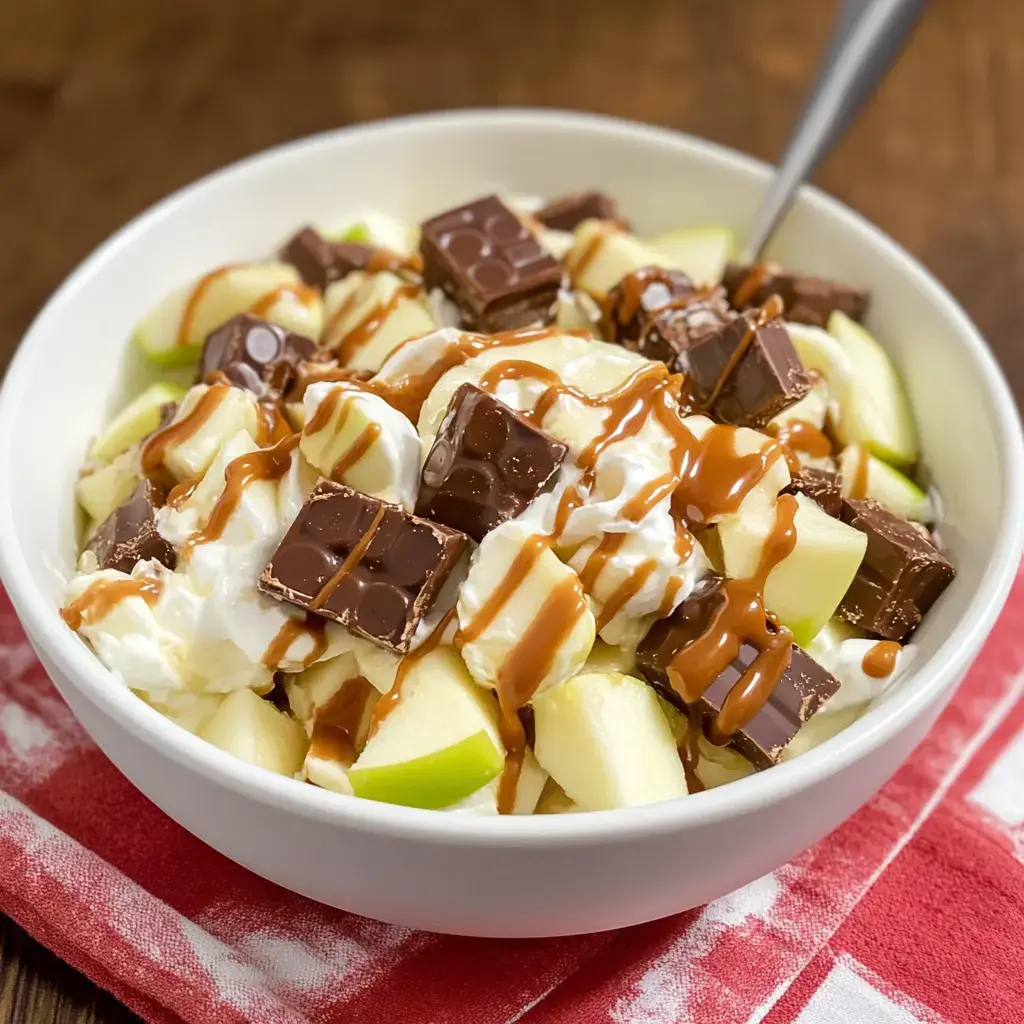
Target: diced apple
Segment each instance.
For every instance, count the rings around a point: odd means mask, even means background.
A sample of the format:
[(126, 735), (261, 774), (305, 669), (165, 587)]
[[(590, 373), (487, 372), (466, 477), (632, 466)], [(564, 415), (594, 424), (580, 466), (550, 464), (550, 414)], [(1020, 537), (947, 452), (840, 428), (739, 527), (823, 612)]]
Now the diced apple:
[(93, 520), (99, 524), (131, 497), (139, 481), (137, 461), (130, 453), (124, 453), (107, 465), (80, 477), (76, 483), (76, 496), (80, 505)]
[(382, 212), (374, 210), (366, 210), (353, 219), (323, 231), (324, 237), (331, 241), (348, 242), (382, 246), (395, 252), (402, 253), (412, 252), (418, 245), (418, 226)]
[(243, 688), (234, 691), (225, 698), (214, 713), (199, 726), (197, 735), (223, 750), (251, 764), (285, 775), (293, 775), (300, 770), (306, 753), (307, 739), (304, 728), (300, 724), (248, 689)]
[(796, 422), (810, 423), (820, 430), (824, 428), (828, 410), (828, 387), (827, 382), (822, 375), (805, 396), (776, 416), (768, 426), (778, 429)]
[(628, 273), (641, 267), (659, 263), (658, 257), (653, 249), (634, 236), (605, 221), (587, 219), (575, 228), (573, 244), (565, 258), (575, 285), (600, 301)]
[[(825, 513), (816, 503), (802, 495), (796, 495), (797, 508), (794, 519), (796, 543), (791, 553), (769, 573), (764, 590), (765, 605), (792, 631), (797, 644), (809, 643), (831, 617), (850, 584), (863, 558), (867, 541), (866, 535)], [(727, 576), (748, 579), (756, 573), (765, 543), (775, 527), (777, 509), (773, 506), (747, 510), (726, 518), (718, 526)]]
[[(926, 493), (905, 475), (869, 453), (863, 445), (850, 445), (843, 450), (839, 457), (842, 493), (844, 497), (868, 498), (878, 502), (893, 512), (910, 520), (927, 523), (934, 519), (934, 510)], [(859, 493), (853, 494), (855, 487)]]
[(440, 647), (414, 662), (403, 680), (399, 701), (379, 725), (347, 776), (356, 796), (419, 807), (442, 808), (458, 803), (496, 778), (503, 768), (505, 752), (498, 731), (498, 709), (495, 700), (474, 683), (457, 653), (451, 647)]
[(90, 454), (93, 459), (107, 463), (116, 456), (129, 449), (159, 427), (163, 405), (180, 401), (186, 393), (185, 389), (173, 384), (159, 382), (150, 386), (127, 405), (100, 434), (94, 442)]
[(327, 702), (347, 680), (359, 675), (358, 666), (353, 652), (345, 652), (329, 660), (317, 663), (298, 673), (285, 675), (285, 690), (291, 710), (297, 719), (310, 727), (316, 710)]
[(727, 228), (710, 226), (676, 230), (645, 240), (647, 245), (656, 255), (655, 263), (670, 269), (681, 269), (697, 284), (717, 283), (721, 280), (727, 262), (736, 247), (733, 233)]
[[(516, 785), (515, 799), (511, 813), (518, 815), (534, 814), (538, 803), (549, 777), (546, 772), (541, 768), (532, 752), (527, 748), (524, 752), (520, 773)], [(495, 815), (499, 813), (497, 800), (500, 781), (500, 775), (485, 786), (448, 809), (453, 811), (486, 815)]]
[[(715, 746), (702, 735), (698, 739), (698, 757), (695, 773), (701, 784), (707, 789), (712, 789), (754, 773), (755, 769), (752, 763), (737, 751), (730, 747)], [(688, 742), (689, 720), (687, 716), (663, 699), (659, 699), (660, 708), (670, 724), (677, 749), (681, 748)]]
[(867, 634), (839, 618), (835, 617), (829, 620), (809, 642), (801, 644), (805, 651), (815, 660), (820, 662), (823, 654), (844, 641), (849, 639), (860, 638)]
[(268, 261), (227, 266), (214, 271), (171, 293), (138, 324), (135, 331), (135, 341), (150, 358), (164, 365), (180, 365), (195, 361), (208, 334), (215, 328), (237, 314), (250, 311), (286, 328), (308, 336), (318, 337), (323, 321), (323, 308), (319, 293), (303, 285), (297, 270), (289, 264)]
[(548, 814), (579, 813), (584, 811), (569, 798), (558, 784), (549, 776), (534, 811), (535, 814)]
[(651, 803), (688, 794), (684, 774), (670, 726), (660, 709), (656, 693), (638, 678), (618, 673), (598, 672), (579, 675), (541, 695), (533, 701), (536, 735), (534, 751), (541, 766), (552, 776), (570, 799), (586, 810), (598, 810)]
[(597, 638), (583, 666), (583, 672), (606, 672), (631, 673), (635, 665), (636, 660), (634, 647), (625, 646), (614, 646)]

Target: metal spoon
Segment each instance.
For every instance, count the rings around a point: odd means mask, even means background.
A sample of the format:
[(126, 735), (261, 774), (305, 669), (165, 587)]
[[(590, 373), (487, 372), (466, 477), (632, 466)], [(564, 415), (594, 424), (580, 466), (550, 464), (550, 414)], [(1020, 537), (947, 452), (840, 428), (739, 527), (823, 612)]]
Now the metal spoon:
[(792, 202), (797, 190), (840, 137), (889, 69), (923, 10), (926, 0), (844, 0), (828, 50), (812, 94), (798, 121), (773, 180), (754, 218), (744, 255), (744, 262), (755, 262)]

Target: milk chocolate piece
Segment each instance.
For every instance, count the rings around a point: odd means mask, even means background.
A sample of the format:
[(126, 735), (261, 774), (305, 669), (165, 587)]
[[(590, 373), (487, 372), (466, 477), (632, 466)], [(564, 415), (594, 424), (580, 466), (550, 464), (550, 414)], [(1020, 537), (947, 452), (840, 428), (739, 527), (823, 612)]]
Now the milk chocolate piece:
[(804, 467), (791, 476), (791, 484), (782, 492), (793, 494), (802, 493), (814, 501), (829, 515), (836, 518), (840, 516), (842, 501), (841, 487), (838, 474), (832, 470)]
[(493, 528), (523, 512), (555, 475), (567, 452), (566, 446), (529, 423), (524, 417), (472, 383), (465, 383), (455, 392), (424, 465), (415, 513), (464, 532), (478, 542)]
[(289, 240), (279, 252), (282, 260), (295, 266), (304, 282), (323, 291), (332, 283), (342, 279), (355, 270), (364, 270), (376, 251), (373, 247), (361, 243), (349, 242), (334, 243), (327, 240), (312, 227), (305, 227)]
[(465, 534), (415, 516), (401, 508), (328, 480), (321, 480), (299, 513), (258, 580), (260, 591), (342, 624), (355, 633), (401, 654), (408, 651), (417, 627), (467, 543)]
[(931, 541), (910, 522), (872, 501), (849, 499), (842, 502), (841, 519), (868, 537), (867, 548), (861, 565), (838, 609), (839, 616), (851, 624), (890, 640), (901, 641), (920, 623), (921, 619), (955, 576), (954, 568)]
[[(709, 411), (716, 418), (724, 422), (758, 429), (808, 393), (811, 384), (782, 321), (774, 320), (763, 323), (759, 312), (748, 312), (738, 317), (726, 326), (691, 340), (685, 354), (685, 361), (696, 398), (703, 403), (715, 398)], [(734, 367), (732, 362), (739, 347), (745, 345), (745, 350)]]
[(281, 395), (297, 377), (300, 364), (320, 356), (327, 358), (314, 340), (243, 312), (235, 316), (209, 334), (206, 339), (196, 379), (200, 383), (219, 371), (230, 383), (261, 397)]
[[(627, 274), (609, 291), (603, 321), (604, 334), (610, 340), (648, 356), (640, 345), (643, 333), (654, 313), (693, 298), (697, 290), (690, 278), (682, 270), (671, 270), (654, 266), (645, 266)], [(649, 355), (649, 358), (664, 359), (662, 355)]]
[[(730, 744), (761, 770), (775, 764), (798, 730), (839, 688), (839, 681), (794, 645), (789, 666), (780, 678), (768, 700), (749, 723), (731, 737)], [(668, 700), (681, 709), (687, 707), (669, 681), (669, 667), (679, 653), (708, 629), (724, 600), (721, 577), (709, 577), (700, 583), (670, 617), (655, 622), (637, 650), (637, 665), (652, 686)], [(760, 652), (752, 644), (742, 643), (738, 656), (708, 687), (697, 705), (706, 726), (720, 711), (727, 695)]]
[(623, 224), (615, 200), (606, 194), (596, 190), (586, 192), (558, 197), (550, 201), (534, 215), (536, 220), (549, 229), (567, 232), (573, 231), (577, 225), (589, 219), (611, 220)]
[(421, 234), (421, 250), (424, 266), (424, 282), (427, 289), (440, 288), (461, 310), (463, 327), (486, 332), (512, 329), (536, 323), (550, 322), (562, 275), (562, 265), (550, 255), (514, 213), (492, 194), (424, 222)]
[(156, 512), (164, 504), (165, 494), (158, 486), (144, 477), (130, 498), (104, 520), (88, 543), (86, 548), (95, 554), (100, 569), (115, 569), (125, 573), (131, 573), (138, 561), (155, 559), (173, 571), (177, 563), (174, 548), (162, 538), (157, 531)]
[(648, 358), (662, 361), (674, 372), (688, 373), (689, 369), (689, 349), (696, 342), (725, 328), (735, 319), (735, 314), (727, 306), (723, 293), (719, 290), (706, 297), (697, 298), (685, 304), (672, 305), (654, 312), (645, 323), (637, 345), (637, 351)]
[(772, 294), (777, 294), (783, 300), (785, 320), (825, 327), (831, 313), (837, 310), (856, 320), (862, 319), (870, 300), (867, 292), (827, 279), (785, 272), (777, 264), (767, 263), (749, 266), (732, 263), (727, 265), (723, 280), (733, 305), (740, 309), (746, 309), (763, 304)]

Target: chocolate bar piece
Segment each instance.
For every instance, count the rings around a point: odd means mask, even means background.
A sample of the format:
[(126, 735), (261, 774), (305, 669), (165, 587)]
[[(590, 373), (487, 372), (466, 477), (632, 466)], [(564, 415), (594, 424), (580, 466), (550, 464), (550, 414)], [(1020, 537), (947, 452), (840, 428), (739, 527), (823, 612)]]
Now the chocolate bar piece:
[(839, 616), (853, 625), (893, 641), (901, 641), (920, 623), (921, 619), (955, 576), (955, 569), (931, 541), (912, 523), (872, 501), (849, 499), (842, 502), (841, 519), (867, 535), (868, 541), (863, 561), (838, 609)]
[(415, 516), (401, 508), (328, 480), (319, 481), (258, 580), (260, 591), (340, 623), (355, 633), (401, 654), (408, 651), (417, 627), (467, 543), (465, 534)]
[[(685, 272), (653, 266), (646, 266), (626, 274), (608, 294), (603, 322), (604, 332), (608, 339), (645, 355), (640, 346), (642, 336), (655, 312), (692, 298), (697, 290)], [(651, 354), (650, 358), (662, 359)]]
[(281, 259), (295, 267), (304, 281), (311, 286), (324, 290), (332, 283), (342, 279), (355, 270), (365, 269), (376, 251), (373, 247), (364, 244), (352, 242), (333, 243), (324, 238), (313, 227), (305, 227), (289, 240), (280, 251)]
[[(719, 420), (736, 425), (762, 428), (773, 418), (807, 394), (812, 386), (782, 321), (775, 319), (764, 322), (761, 311), (752, 311), (741, 315), (720, 330), (713, 330), (691, 340), (682, 360), (689, 374), (695, 397), (702, 403), (710, 405), (710, 413)], [(742, 347), (743, 351), (737, 361), (736, 354)]]
[(645, 323), (637, 345), (637, 351), (648, 358), (662, 361), (674, 372), (687, 372), (689, 367), (688, 351), (694, 343), (725, 328), (735, 319), (735, 314), (727, 307), (723, 292), (719, 291), (706, 297), (697, 298), (685, 304), (674, 305), (655, 311)]
[(472, 383), (465, 383), (455, 393), (424, 464), (416, 514), (457, 529), (478, 541), (501, 523), (522, 513), (552, 479), (567, 453), (566, 446), (529, 423), (524, 417)]
[(842, 493), (838, 474), (830, 470), (804, 467), (791, 476), (791, 484), (782, 492), (793, 494), (802, 493), (814, 501), (830, 516), (839, 518), (842, 504)]
[(326, 359), (327, 355), (319, 350), (317, 343), (311, 339), (248, 314), (243, 313), (235, 316), (209, 334), (206, 339), (197, 374), (197, 381), (201, 382), (217, 372), (224, 375), (230, 383), (261, 397), (282, 394), (296, 378), (300, 364), (320, 357)]
[(567, 232), (573, 231), (577, 225), (588, 219), (598, 219), (622, 222), (615, 200), (606, 194), (596, 190), (558, 197), (550, 201), (534, 215), (535, 219), (549, 229)]
[(550, 321), (563, 271), (562, 264), (551, 256), (518, 218), (497, 196), (491, 195), (446, 212), (422, 224), (421, 250), (424, 266), (424, 283), (428, 290), (439, 288), (460, 308), (464, 327), (485, 332), (496, 332)]
[[(839, 681), (794, 645), (791, 649), (790, 662), (767, 701), (748, 723), (731, 737), (730, 744), (752, 762), (756, 768), (763, 769), (775, 764), (797, 731), (839, 688)], [(710, 577), (700, 583), (670, 617), (655, 622), (637, 650), (637, 665), (654, 688), (678, 708), (687, 707), (669, 681), (670, 666), (679, 653), (708, 629), (724, 600), (722, 578)], [(709, 685), (698, 704), (706, 728), (719, 712), (728, 694), (760, 652), (753, 644), (742, 643), (738, 657)]]
[(869, 299), (867, 292), (833, 281), (808, 275), (802, 275), (785, 272), (777, 264), (763, 263), (747, 266), (732, 263), (727, 266), (722, 280), (736, 309), (746, 309), (763, 304), (773, 293), (779, 295), (783, 302), (785, 320), (825, 327), (831, 313), (838, 310), (855, 320), (861, 319), (867, 310)]
[(150, 480), (143, 478), (130, 498), (104, 520), (88, 543), (86, 548), (95, 554), (100, 569), (113, 569), (130, 574), (138, 561), (154, 559), (173, 571), (176, 564), (176, 555), (172, 546), (160, 536), (157, 530), (156, 512), (164, 503), (165, 493)]

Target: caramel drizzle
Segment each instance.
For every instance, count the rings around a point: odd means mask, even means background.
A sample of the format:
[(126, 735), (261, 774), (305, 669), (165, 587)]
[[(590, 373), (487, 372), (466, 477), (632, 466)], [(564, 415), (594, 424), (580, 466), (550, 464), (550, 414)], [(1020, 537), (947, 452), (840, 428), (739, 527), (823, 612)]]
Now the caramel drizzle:
[(293, 434), (293, 429), (284, 415), (280, 401), (274, 400), (259, 400), (257, 404), (257, 442), (262, 448), (279, 443)]
[(598, 579), (609, 561), (622, 546), (627, 538), (627, 534), (623, 533), (605, 534), (589, 556), (579, 574), (580, 583), (586, 593), (592, 593)]
[(329, 643), (326, 634), (326, 620), (308, 612), (303, 619), (292, 617), (287, 618), (266, 650), (261, 660), (264, 666), (273, 672), (286, 656), (295, 640), (304, 635), (310, 636), (312, 647), (309, 653), (303, 658), (301, 663), (303, 668), (309, 667), (325, 654)]
[(402, 255), (384, 247), (376, 247), (369, 256), (364, 269), (369, 275), (385, 271), (390, 271), (396, 273), (410, 273), (418, 275), (422, 275), (424, 269), (422, 256), (418, 252)]
[(366, 709), (378, 691), (361, 675), (347, 679), (325, 703), (316, 709), (313, 721), (309, 754), (317, 758), (334, 761), (347, 768), (352, 765), (365, 741), (367, 730)]
[(902, 648), (899, 643), (884, 640), (876, 643), (864, 654), (862, 661), (862, 669), (867, 676), (878, 679), (887, 678), (895, 671), (897, 660)]
[(780, 426), (771, 422), (766, 429), (768, 433), (794, 452), (802, 452), (814, 458), (826, 457), (832, 454), (833, 446), (830, 437), (808, 420), (793, 419)]
[[(343, 333), (331, 347), (335, 350), (339, 362), (343, 365), (348, 364), (361, 349), (365, 347), (390, 316), (403, 302), (417, 298), (421, 289), (415, 285), (400, 285), (386, 302), (378, 302), (351, 328)], [(322, 337), (329, 340), (332, 333), (353, 308), (358, 294), (358, 289), (347, 297), (331, 317), (324, 328)]]
[(554, 539), (561, 537), (565, 530), (572, 513), (584, 503), (585, 496), (579, 487), (572, 485), (565, 488), (560, 498), (557, 506), (551, 533)]
[(214, 283), (234, 270), (240, 268), (243, 264), (234, 263), (226, 265), (209, 272), (197, 282), (185, 304), (178, 327), (175, 344), (179, 347), (187, 346), (192, 332), (197, 311), (200, 303)]
[[(345, 474), (364, 457), (383, 432), (380, 424), (374, 422), (368, 424), (346, 451), (341, 454), (331, 469), (330, 478), (338, 482), (344, 482)], [(304, 432), (305, 436), (312, 436), (326, 428), (331, 421), (344, 395), (354, 389), (339, 387), (328, 392), (305, 427)], [(341, 410), (338, 420), (334, 428), (335, 433), (339, 433), (343, 428), (351, 407), (347, 403)]]
[(297, 283), (277, 287), (267, 291), (256, 299), (249, 308), (249, 312), (254, 316), (265, 318), (282, 299), (290, 296), (303, 306), (310, 307), (319, 299), (319, 291), (303, 283)]
[(849, 497), (856, 500), (867, 498), (869, 486), (870, 454), (865, 446), (861, 446), (857, 448), (856, 462), (850, 486)]
[(736, 289), (733, 298), (733, 304), (737, 309), (750, 302), (767, 283), (772, 275), (770, 264), (763, 262), (754, 263)]
[(182, 444), (194, 435), (203, 427), (226, 397), (230, 389), (227, 385), (215, 384), (202, 394), (190, 412), (181, 419), (152, 434), (142, 447), (141, 454), (141, 467), (144, 474), (152, 478), (161, 469), (166, 452), (169, 447)]
[(621, 233), (621, 228), (613, 222), (602, 222), (582, 250), (578, 253), (571, 251), (566, 255), (565, 263), (571, 284), (576, 287), (580, 280), (596, 259), (607, 238), (614, 234)]
[(677, 653), (667, 669), (669, 682), (687, 704), (697, 704), (706, 690), (738, 656), (745, 641), (755, 646), (759, 653), (729, 692), (718, 713), (708, 724), (707, 735), (712, 744), (723, 745), (755, 717), (767, 701), (790, 662), (793, 635), (788, 628), (779, 625), (774, 632), (769, 628), (763, 601), (764, 586), (771, 570), (792, 552), (797, 540), (794, 522), (797, 504), (793, 495), (781, 495), (776, 506), (776, 521), (763, 549), (757, 571), (749, 579), (726, 579), (722, 586), (722, 600), (704, 633)]
[(300, 438), (300, 434), (293, 434), (272, 447), (251, 452), (232, 460), (225, 469), (225, 486), (213, 507), (204, 527), (186, 539), (181, 558), (186, 562), (197, 546), (218, 540), (238, 507), (248, 486), (257, 481), (268, 481), (281, 479), (290, 470), (293, 452), (297, 446)]
[(657, 618), (664, 618), (671, 614), (675, 607), (677, 596), (684, 582), (682, 577), (678, 576), (674, 576), (669, 579), (660, 605), (657, 612)]
[(678, 748), (688, 792), (692, 793), (704, 791), (706, 787), (700, 778), (697, 771), (700, 755), (699, 741), (702, 734), (702, 727), (700, 710), (697, 705), (687, 705), (686, 709), (687, 723), (685, 735)]
[[(629, 324), (640, 311), (645, 294), (654, 285), (662, 285), (667, 290), (669, 286), (666, 281), (669, 272), (664, 268), (655, 266), (646, 266), (626, 275), (618, 284), (619, 299), (614, 309), (610, 294), (601, 305), (605, 318), (610, 321), (614, 317), (622, 327)], [(715, 293), (715, 286), (704, 285), (684, 295), (677, 296), (657, 307), (659, 311), (682, 309), (709, 299)]]
[(339, 458), (332, 468), (331, 473), (331, 479), (343, 483), (346, 473), (364, 457), (381, 435), (382, 429), (379, 423), (374, 422), (368, 424), (352, 444)]
[(163, 581), (150, 577), (123, 579), (100, 579), (91, 583), (81, 595), (60, 611), (61, 618), (73, 631), (78, 631), (83, 625), (101, 621), (123, 601), (131, 597), (139, 597), (151, 608), (158, 602), (163, 590)]
[(182, 481), (174, 486), (168, 493), (166, 498), (165, 505), (173, 509), (180, 509), (191, 497), (201, 482), (201, 478)]
[[(327, 427), (330, 423), (344, 394), (348, 389), (343, 386), (334, 388), (328, 392), (318, 406), (313, 415), (305, 424), (303, 432), (306, 437), (315, 435)], [(343, 410), (342, 415), (346, 414), (347, 410)]]
[(658, 559), (647, 559), (634, 569), (631, 574), (616, 587), (604, 603), (596, 623), (596, 631), (600, 633), (642, 588), (650, 577), (658, 569)]
[(371, 543), (387, 511), (387, 505), (381, 504), (378, 508), (368, 528), (361, 538), (352, 548), (347, 556), (334, 574), (321, 588), (308, 605), (311, 610), (322, 608), (329, 600), (343, 579), (360, 563)]

